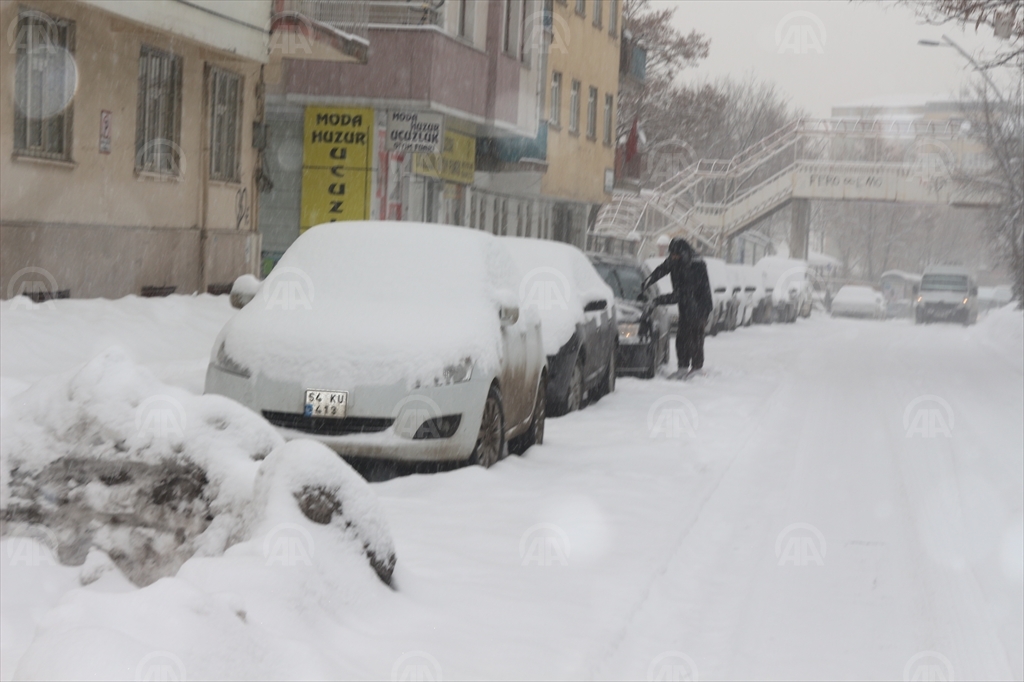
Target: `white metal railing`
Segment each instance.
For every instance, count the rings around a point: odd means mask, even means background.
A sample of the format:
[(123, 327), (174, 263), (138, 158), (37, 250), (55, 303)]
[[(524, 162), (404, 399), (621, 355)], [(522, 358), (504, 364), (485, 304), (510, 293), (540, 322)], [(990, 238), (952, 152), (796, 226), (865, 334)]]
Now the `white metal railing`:
[(365, 0), (286, 0), (284, 7), (285, 11), (299, 14), (315, 21), (324, 23), (344, 31), (354, 36), (366, 39), (368, 35), (368, 12), (370, 3)]

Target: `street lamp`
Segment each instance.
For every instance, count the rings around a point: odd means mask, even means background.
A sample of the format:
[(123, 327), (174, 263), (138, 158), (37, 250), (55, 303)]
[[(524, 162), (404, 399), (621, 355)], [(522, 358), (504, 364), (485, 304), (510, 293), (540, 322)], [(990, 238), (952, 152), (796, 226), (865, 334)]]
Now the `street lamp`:
[(987, 73), (972, 57), (947, 35), (943, 34), (941, 42), (933, 40), (921, 39), (917, 42), (921, 46), (936, 47), (949, 46), (955, 49), (981, 74), (988, 84), (994, 91), (1001, 101), (1005, 101), (999, 89)]

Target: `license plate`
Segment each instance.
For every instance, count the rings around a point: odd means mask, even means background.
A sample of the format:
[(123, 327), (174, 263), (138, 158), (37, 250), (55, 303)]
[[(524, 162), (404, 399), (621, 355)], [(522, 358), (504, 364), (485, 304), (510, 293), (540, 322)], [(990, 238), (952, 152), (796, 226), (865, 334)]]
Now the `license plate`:
[(305, 398), (304, 417), (344, 418), (346, 414), (348, 393), (342, 392), (312, 390), (305, 390)]

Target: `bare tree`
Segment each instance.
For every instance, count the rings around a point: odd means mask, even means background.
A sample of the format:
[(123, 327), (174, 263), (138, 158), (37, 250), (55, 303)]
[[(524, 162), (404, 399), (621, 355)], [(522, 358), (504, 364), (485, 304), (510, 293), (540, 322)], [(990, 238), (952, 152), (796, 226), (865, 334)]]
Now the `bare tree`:
[(899, 4), (905, 4), (911, 6), (920, 18), (926, 22), (937, 25), (953, 23), (962, 27), (973, 26), (976, 30), (982, 26), (990, 27), (996, 36), (1007, 42), (993, 54), (982, 58), (980, 67), (987, 69), (1024, 62), (1024, 4), (1019, 0), (899, 0)]

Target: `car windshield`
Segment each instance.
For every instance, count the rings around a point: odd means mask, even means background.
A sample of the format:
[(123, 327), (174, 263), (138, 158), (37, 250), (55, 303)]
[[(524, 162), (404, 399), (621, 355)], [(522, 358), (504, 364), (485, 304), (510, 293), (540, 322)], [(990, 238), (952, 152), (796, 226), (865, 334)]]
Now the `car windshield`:
[(604, 263), (596, 263), (595, 268), (605, 281), (614, 291), (616, 298), (632, 301), (640, 299), (643, 276), (641, 270), (637, 267), (625, 265), (615, 265)]
[(942, 291), (963, 292), (968, 290), (968, 279), (966, 275), (942, 274), (925, 274), (922, 280), (921, 291)]

